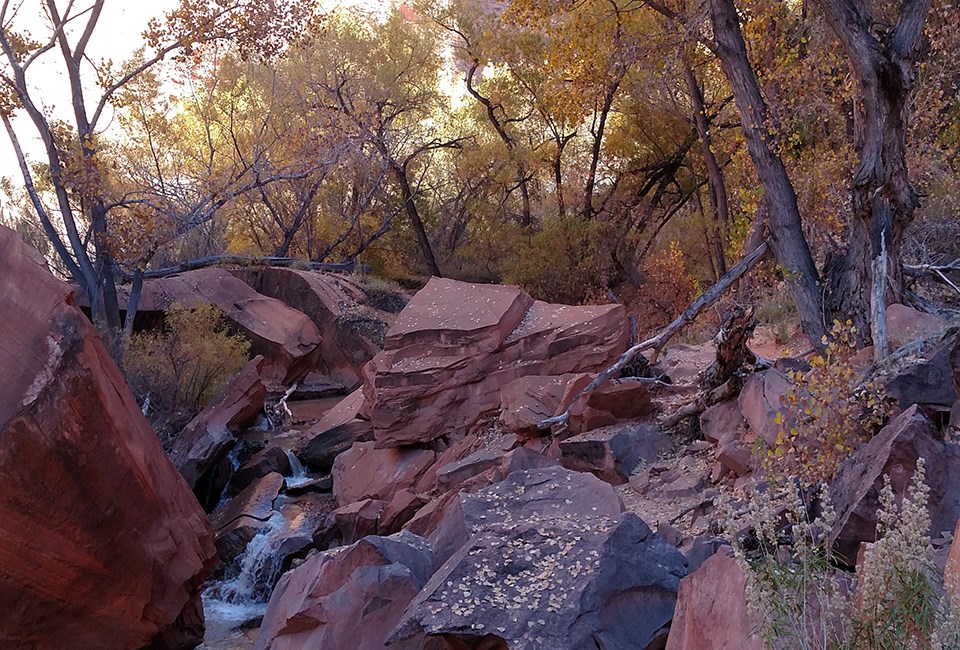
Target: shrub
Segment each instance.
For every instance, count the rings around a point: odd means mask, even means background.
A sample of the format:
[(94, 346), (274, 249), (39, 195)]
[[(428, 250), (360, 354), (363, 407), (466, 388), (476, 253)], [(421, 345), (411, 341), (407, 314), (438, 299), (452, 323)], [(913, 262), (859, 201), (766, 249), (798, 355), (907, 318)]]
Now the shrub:
[(960, 647), (960, 631), (953, 607), (952, 594), (947, 594), (934, 561), (928, 531), (931, 524), (927, 512), (928, 490), (921, 458), (907, 493), (898, 507), (887, 476), (880, 500), (878, 541), (867, 546), (855, 580), (835, 567), (827, 542), (827, 533), (832, 527), (836, 517), (826, 497), (820, 503), (821, 515), (811, 518), (809, 503), (794, 482), (782, 500), (772, 499), (770, 490), (753, 494), (737, 520), (728, 513), (725, 529), (737, 530), (745, 524), (752, 525), (752, 536), (733, 539), (735, 555), (748, 576), (747, 599), (751, 612), (757, 617), (765, 646), (782, 650), (888, 650), (912, 648), (948, 649)]
[(132, 337), (125, 358), (124, 366), (128, 380), (141, 401), (148, 399), (157, 417), (187, 420), (198, 412), (220, 391), (227, 380), (242, 369), (247, 360), (250, 344), (242, 336), (229, 334), (222, 310), (210, 303), (190, 309), (176, 303), (165, 312), (163, 331), (138, 333)]
[(856, 330), (849, 321), (842, 323), (835, 321), (830, 340), (825, 339), (826, 349), (824, 353), (813, 358), (809, 372), (791, 371), (788, 375), (794, 386), (783, 398), (783, 410), (775, 417), (780, 430), (775, 444), (767, 450), (764, 467), (773, 479), (795, 476), (810, 484), (831, 479), (841, 464), (891, 413), (882, 385), (865, 379), (864, 373), (857, 370), (850, 363), (855, 347)]

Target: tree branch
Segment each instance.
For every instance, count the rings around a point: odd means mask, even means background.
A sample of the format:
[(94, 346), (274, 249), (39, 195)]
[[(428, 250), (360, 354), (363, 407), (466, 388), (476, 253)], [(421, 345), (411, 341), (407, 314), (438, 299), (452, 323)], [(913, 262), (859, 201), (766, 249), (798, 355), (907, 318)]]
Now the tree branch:
[[(734, 266), (708, 290), (687, 307), (685, 311), (653, 337), (633, 346), (621, 355), (617, 362), (602, 372), (576, 395), (570, 403), (574, 404), (584, 396), (592, 392), (633, 361), (640, 352), (651, 349), (659, 352), (665, 345), (679, 330), (693, 321), (701, 311), (716, 301), (743, 275), (757, 264), (768, 252), (768, 243), (765, 241)], [(553, 426), (566, 424), (570, 416), (570, 408), (562, 413), (540, 422), (538, 426), (542, 430)]]

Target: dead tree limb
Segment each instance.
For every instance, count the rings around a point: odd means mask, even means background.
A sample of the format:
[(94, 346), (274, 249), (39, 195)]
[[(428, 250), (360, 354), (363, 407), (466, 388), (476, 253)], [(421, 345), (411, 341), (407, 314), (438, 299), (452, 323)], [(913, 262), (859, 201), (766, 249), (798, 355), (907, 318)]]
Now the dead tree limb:
[(716, 357), (713, 363), (701, 373), (699, 382), (700, 392), (695, 399), (669, 415), (661, 422), (661, 426), (666, 429), (672, 428), (687, 418), (699, 415), (713, 405), (738, 395), (743, 385), (745, 374), (745, 366), (757, 367), (760, 360), (749, 348), (747, 344), (757, 324), (752, 307), (748, 308), (736, 307), (728, 314), (713, 340), (716, 350)]
[[(252, 257), (232, 255), (215, 255), (193, 260), (189, 260), (175, 266), (144, 271), (143, 277), (147, 279), (155, 279), (217, 265), (262, 266), (289, 267), (295, 266), (317, 271), (340, 272), (349, 272), (360, 269), (361, 265), (354, 262), (338, 263), (322, 263), (284, 257)], [(123, 279), (128, 281), (133, 279), (133, 274), (125, 275)]]
[[(584, 396), (598, 388), (631, 362), (639, 353), (651, 349), (659, 353), (670, 339), (681, 329), (692, 322), (702, 310), (711, 305), (717, 300), (743, 275), (757, 264), (768, 253), (768, 243), (765, 241), (735, 265), (708, 290), (687, 307), (685, 311), (656, 335), (631, 347), (621, 355), (617, 362), (602, 372), (578, 393), (570, 403), (575, 404)], [(563, 413), (542, 421), (538, 425), (542, 431), (553, 426), (566, 424), (570, 415), (569, 407)]]
[(952, 288), (955, 292), (960, 293), (960, 287), (954, 282), (949, 279), (946, 274), (953, 271), (960, 271), (960, 258), (958, 258), (948, 264), (942, 265), (927, 264), (913, 265), (903, 265), (904, 274), (911, 277), (922, 277), (928, 274), (933, 275), (936, 279)]

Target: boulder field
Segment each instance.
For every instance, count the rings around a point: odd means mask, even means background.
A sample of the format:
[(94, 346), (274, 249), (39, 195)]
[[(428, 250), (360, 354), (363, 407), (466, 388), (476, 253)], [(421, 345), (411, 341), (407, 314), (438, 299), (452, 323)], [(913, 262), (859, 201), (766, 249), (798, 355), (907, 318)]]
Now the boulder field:
[[(739, 495), (761, 475), (756, 447), (777, 438), (790, 369), (804, 368), (803, 359), (781, 359), (743, 375), (742, 389), (671, 432), (657, 418), (689, 402), (714, 351), (710, 344), (669, 348), (648, 377), (617, 376), (586, 396), (579, 391), (625, 352), (630, 328), (622, 305), (570, 306), (539, 302), (516, 286), (480, 285), (433, 277), (413, 298), (378, 303), (353, 279), (292, 269), (207, 269), (147, 282), (143, 310), (149, 319), (174, 302), (213, 301), (252, 342), (256, 356), (174, 440), (168, 460), (92, 327), (74, 303), (70, 288), (49, 275), (41, 259), (8, 230), (0, 229), (0, 309), (15, 344), (0, 350), (0, 368), (7, 379), (0, 400), (0, 648), (190, 648), (201, 642), (204, 622), (199, 596), (222, 605), (255, 606), (243, 621), (242, 647), (263, 650), (329, 649), (470, 650), (570, 648), (701, 650), (762, 647), (755, 616), (746, 605), (747, 576), (723, 537), (750, 530), (722, 531), (716, 501), (721, 488)], [(960, 334), (940, 321), (895, 304), (887, 310), (892, 340), (914, 347), (881, 377), (897, 404), (890, 422), (846, 461), (828, 489), (838, 520), (828, 536), (840, 558), (853, 565), (858, 551), (876, 539), (878, 494), (885, 474), (901, 495), (921, 457), (930, 489), (931, 540), (949, 584), (958, 584), (960, 493), (960, 400)], [(291, 404), (335, 384), (343, 396), (311, 420), (270, 429), (261, 415), (284, 389)], [(567, 424), (544, 431), (541, 421), (566, 412)]]
[(214, 536), (207, 518), (188, 487), (169, 460), (92, 325), (74, 303), (71, 288), (51, 275), (42, 259), (12, 231), (0, 225), (0, 319), (3, 323), (5, 344), (0, 350), (0, 375), (4, 376), (0, 399), (0, 648), (182, 648), (196, 646), (204, 632), (199, 590), (215, 563)]

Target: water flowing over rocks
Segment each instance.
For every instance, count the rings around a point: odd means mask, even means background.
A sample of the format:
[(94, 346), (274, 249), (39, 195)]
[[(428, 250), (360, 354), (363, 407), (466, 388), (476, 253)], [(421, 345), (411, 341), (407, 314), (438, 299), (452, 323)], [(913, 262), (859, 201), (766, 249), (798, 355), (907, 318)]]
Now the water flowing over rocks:
[(0, 348), (0, 372), (4, 378), (0, 396), (0, 648), (189, 648), (202, 639), (203, 621), (198, 594), (215, 561), (213, 534), (207, 519), (186, 483), (169, 460), (93, 327), (74, 303), (71, 289), (48, 272), (41, 258), (12, 231), (0, 225), (0, 312), (6, 340), (14, 343)]

